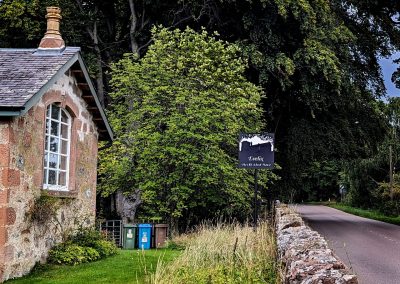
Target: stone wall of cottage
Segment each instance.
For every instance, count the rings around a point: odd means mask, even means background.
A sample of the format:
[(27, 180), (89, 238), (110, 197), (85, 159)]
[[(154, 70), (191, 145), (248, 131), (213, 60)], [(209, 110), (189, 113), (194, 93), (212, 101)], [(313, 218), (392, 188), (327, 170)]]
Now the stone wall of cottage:
[[(0, 282), (12, 278), (21, 276), (28, 273), (36, 263), (45, 261), (50, 248), (62, 240), (62, 234), (75, 230), (80, 226), (86, 226), (93, 225), (95, 220), (97, 149), (98, 133), (74, 77), (71, 73), (67, 73), (55, 83), (39, 102), (24, 115), (16, 118), (0, 119)], [(47, 105), (53, 103), (59, 103), (69, 111), (73, 118), (70, 157), (70, 176), (68, 193), (54, 192), (43, 190), (43, 164), (45, 125), (45, 112)], [(51, 195), (59, 208), (55, 218), (50, 217), (43, 221), (32, 220), (32, 211), (36, 200), (43, 194)]]

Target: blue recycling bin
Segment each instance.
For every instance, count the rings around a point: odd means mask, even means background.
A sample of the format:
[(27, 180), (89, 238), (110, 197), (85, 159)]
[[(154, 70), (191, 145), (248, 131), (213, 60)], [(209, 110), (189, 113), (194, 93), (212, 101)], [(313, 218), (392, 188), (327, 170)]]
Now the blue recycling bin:
[(146, 249), (144, 250), (150, 249), (151, 241), (151, 236), (152, 225), (150, 224), (139, 224), (138, 227), (138, 248), (141, 249)]

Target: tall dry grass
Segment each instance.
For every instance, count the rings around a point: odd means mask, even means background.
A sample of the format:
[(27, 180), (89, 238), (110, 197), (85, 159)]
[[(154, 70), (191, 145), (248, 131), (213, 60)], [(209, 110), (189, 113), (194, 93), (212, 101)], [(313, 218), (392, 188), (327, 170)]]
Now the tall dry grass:
[(238, 224), (228, 225), (220, 224), (212, 226), (205, 224), (199, 227), (197, 231), (194, 233), (177, 237), (172, 241), (178, 245), (183, 245), (185, 248), (182, 254), (174, 261), (165, 265), (160, 261), (151, 282), (154, 284), (178, 284), (183, 283), (187, 284), (194, 283), (198, 284), (203, 283), (217, 284), (242, 283), (279, 283), (279, 270), (276, 259), (276, 249), (274, 235), (271, 227), (266, 222), (262, 222), (255, 232), (252, 227), (247, 225), (243, 226)]

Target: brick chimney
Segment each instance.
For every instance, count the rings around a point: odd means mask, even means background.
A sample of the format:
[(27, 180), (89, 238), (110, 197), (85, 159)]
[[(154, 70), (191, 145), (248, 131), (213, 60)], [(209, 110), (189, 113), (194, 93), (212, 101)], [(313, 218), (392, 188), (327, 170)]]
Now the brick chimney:
[(60, 21), (62, 19), (61, 14), (61, 9), (58, 7), (46, 7), (47, 13), (46, 17), (47, 21), (47, 30), (39, 45), (39, 49), (52, 50), (64, 50), (65, 46), (64, 40), (63, 40), (59, 31)]

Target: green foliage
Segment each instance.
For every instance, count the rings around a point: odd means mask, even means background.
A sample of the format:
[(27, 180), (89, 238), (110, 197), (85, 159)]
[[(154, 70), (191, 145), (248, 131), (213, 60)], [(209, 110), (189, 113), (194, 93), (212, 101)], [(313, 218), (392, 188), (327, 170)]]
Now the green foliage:
[[(360, 157), (364, 158), (374, 154), (384, 135), (384, 123), (376, 98), (384, 94), (383, 82), (377, 61), (377, 54), (381, 53), (388, 54), (390, 43), (399, 48), (400, 44), (398, 36), (384, 19), (395, 15), (395, 4), (374, 3), (376, 11), (359, 1), (323, 1), (270, 0), (266, 1), (224, 1), (215, 8), (223, 14), (243, 21), (228, 28), (221, 23), (222, 37), (238, 41), (244, 53), (249, 59), (252, 80), (260, 82), (268, 96), (264, 101), (265, 119), (276, 134), (279, 152), (276, 153), (276, 159), (282, 167), (281, 180), (277, 185), (283, 195), (289, 195), (299, 200), (308, 198), (310, 193), (321, 186), (316, 178), (309, 178), (320, 174), (316, 163), (325, 163), (334, 164), (336, 169), (343, 169), (343, 163)], [(332, 184), (321, 189), (326, 195), (335, 195), (337, 188)], [(222, 21), (220, 15), (215, 25)]]
[(400, 214), (400, 209), (399, 188), (400, 182), (398, 174), (394, 173), (394, 177), (392, 189), (393, 195), (393, 201), (390, 197), (389, 174), (389, 149), (392, 148), (392, 160), (395, 169), (399, 167), (398, 153), (400, 153), (400, 146), (397, 138), (400, 133), (400, 106), (399, 108), (400, 100), (397, 98), (391, 98), (387, 104), (382, 107), (382, 119), (385, 123), (384, 128), (385, 132), (382, 143), (379, 146), (375, 154), (363, 159), (358, 159), (345, 165), (342, 177), (342, 183), (349, 189), (349, 193), (346, 198), (346, 202), (350, 205), (363, 208), (373, 208), (387, 215), (392, 215), (396, 216)]
[(36, 222), (42, 224), (47, 222), (53, 218), (55, 218), (60, 205), (60, 199), (55, 197), (52, 197), (43, 193), (39, 197), (35, 198), (33, 205), (29, 210), (28, 215), (31, 222)]
[(351, 214), (363, 217), (380, 221), (397, 225), (400, 225), (400, 216), (391, 216), (386, 215), (379, 211), (375, 210), (369, 210), (358, 208), (343, 204), (326, 204), (332, 207), (338, 209)]
[(178, 243), (173, 240), (167, 240), (166, 245), (165, 243), (164, 248), (166, 248), (174, 250), (183, 250), (185, 249), (185, 245), (180, 243)]
[(50, 263), (59, 264), (75, 265), (100, 259), (100, 255), (94, 248), (81, 246), (70, 243), (65, 244), (61, 244), (56, 246), (50, 250), (48, 260)]
[(10, 43), (22, 30), (25, 38), (17, 38), (16, 41), (20, 41), (29, 46), (29, 42), (32, 40), (38, 40), (41, 35), (40, 31), (45, 29), (43, 29), (45, 22), (40, 23), (39, 21), (32, 21), (32, 17), (38, 16), (41, 11), (44, 16), (45, 6), (42, 9), (39, 5), (38, 1), (9, 0), (7, 0), (0, 2), (0, 45), (3, 47), (15, 47), (10, 45)]
[[(129, 54), (113, 66), (111, 81), (114, 91), (111, 95), (113, 100), (109, 117), (117, 137), (112, 147), (102, 152), (99, 170), (102, 177), (100, 187), (104, 195), (119, 189), (126, 191), (140, 190), (145, 212), (156, 216), (179, 218), (187, 214), (201, 218), (225, 215), (243, 217), (250, 211), (253, 176), (250, 171), (237, 168), (237, 153), (238, 133), (243, 132), (259, 132), (263, 126), (261, 119), (262, 112), (260, 108), (261, 90), (245, 79), (246, 62), (239, 56), (240, 50), (238, 46), (218, 40), (204, 31), (197, 33), (189, 28), (182, 32), (178, 30), (170, 31), (164, 28), (155, 28), (153, 32), (154, 42), (144, 57), (138, 61)], [(260, 177), (263, 186), (274, 175), (264, 173)], [(190, 216), (184, 216), (190, 220)]]
[[(393, 184), (391, 189), (389, 182), (380, 182), (376, 188), (372, 190), (371, 195), (374, 201), (374, 203), (372, 207), (376, 209), (380, 212), (388, 216), (400, 216), (400, 174), (394, 174), (394, 179)], [(393, 196), (393, 199), (391, 199), (391, 192)]]
[(99, 254), (101, 259), (109, 256), (114, 255), (118, 252), (118, 250), (115, 244), (112, 242), (105, 240), (98, 240), (93, 243), (93, 247)]
[(324, 161), (320, 162), (316, 161), (311, 163), (310, 162), (310, 167), (305, 170), (302, 175), (302, 178), (304, 182), (303, 187), (304, 191), (308, 194), (306, 200), (313, 201), (325, 200), (332, 199), (336, 199), (340, 193), (338, 192), (339, 186), (339, 180), (340, 164), (336, 161)]
[(99, 231), (92, 228), (81, 228), (80, 230), (69, 238), (69, 242), (76, 244), (80, 246), (94, 248), (99, 254), (101, 258), (116, 254), (117, 252), (117, 247), (114, 242), (107, 240), (105, 236)]
[(75, 265), (86, 262), (90, 262), (116, 254), (119, 251), (114, 243), (106, 240), (104, 236), (98, 231), (91, 228), (83, 228), (75, 234), (69, 237), (68, 240), (64, 243), (59, 244), (52, 248), (49, 253), (49, 257), (48, 262), (56, 264), (60, 264)]
[(95, 242), (102, 240), (105, 240), (105, 238), (101, 233), (101, 232), (92, 228), (80, 228), (76, 233), (69, 237), (69, 241), (75, 244), (77, 244), (81, 246), (88, 246), (93, 247)]

